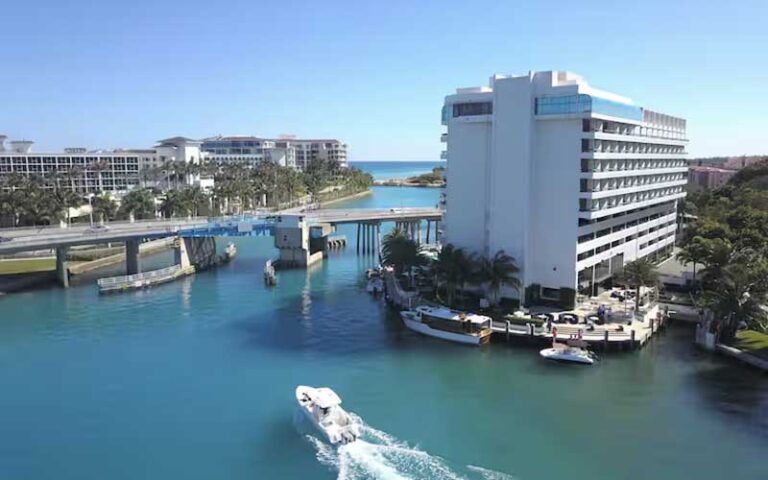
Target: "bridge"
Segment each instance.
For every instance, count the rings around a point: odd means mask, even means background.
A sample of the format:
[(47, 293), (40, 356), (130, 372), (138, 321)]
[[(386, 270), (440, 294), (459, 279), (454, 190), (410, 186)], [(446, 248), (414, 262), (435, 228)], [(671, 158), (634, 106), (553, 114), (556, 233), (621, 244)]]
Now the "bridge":
[(67, 286), (66, 253), (71, 246), (124, 242), (126, 246), (127, 270), (128, 275), (139, 273), (139, 246), (141, 241), (176, 236), (184, 240), (188, 249), (195, 245), (195, 239), (238, 236), (275, 236), (275, 245), (281, 252), (281, 259), (290, 265), (305, 266), (317, 260), (317, 253), (325, 248), (324, 240), (340, 224), (358, 224), (358, 251), (372, 253), (380, 247), (380, 223), (385, 222), (395, 222), (416, 239), (420, 241), (420, 222), (426, 219), (428, 233), (433, 222), (437, 233), (437, 224), (442, 218), (442, 211), (434, 208), (391, 208), (387, 209), (323, 209), (303, 211), (297, 209), (267, 214), (263, 213), (215, 218), (202, 217), (183, 219), (169, 219), (126, 222), (112, 222), (107, 226), (78, 225), (62, 228), (58, 226), (24, 227), (0, 229), (0, 255), (7, 255), (25, 251), (56, 250), (57, 270), (62, 285)]

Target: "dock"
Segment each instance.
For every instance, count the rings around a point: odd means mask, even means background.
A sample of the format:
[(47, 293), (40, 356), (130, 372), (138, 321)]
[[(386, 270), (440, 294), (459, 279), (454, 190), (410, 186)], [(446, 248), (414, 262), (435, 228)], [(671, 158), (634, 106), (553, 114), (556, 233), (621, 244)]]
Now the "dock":
[[(602, 351), (613, 350), (636, 350), (646, 345), (654, 335), (668, 324), (669, 318), (663, 306), (657, 303), (635, 312), (612, 311), (612, 320), (603, 325), (594, 325), (590, 327), (586, 324), (554, 323), (550, 325), (557, 328), (556, 340), (563, 342), (578, 336), (589, 344), (591, 348)], [(507, 320), (491, 314), (493, 338), (498, 341), (508, 341), (519, 340), (544, 346), (553, 343), (553, 334), (551, 328), (534, 319), (527, 323)], [(405, 291), (396, 279), (391, 267), (385, 267), (383, 271), (385, 290), (385, 298), (389, 305), (399, 310), (412, 309), (419, 305), (434, 305), (415, 292)], [(587, 318), (583, 312), (596, 307), (595, 303), (608, 300), (604, 298), (586, 299), (574, 311), (579, 313), (581, 318)], [(473, 313), (489, 314), (479, 311)]]
[[(587, 330), (587, 326), (583, 324), (552, 324), (557, 330), (556, 340), (565, 341), (579, 335), (581, 339), (587, 342), (591, 348), (603, 350), (632, 350), (640, 348), (647, 344), (655, 333), (666, 326), (666, 321), (663, 316), (658, 319), (654, 318), (648, 323), (642, 321), (634, 320), (628, 325), (622, 325), (623, 330), (619, 330), (619, 324), (595, 325), (593, 330)], [(545, 345), (553, 343), (553, 332), (545, 326), (537, 326), (532, 323), (521, 325), (506, 321), (493, 320), (492, 329), (496, 338), (508, 341), (515, 339), (524, 339)]]
[(196, 271), (194, 266), (181, 267), (180, 265), (174, 265), (166, 268), (129, 275), (111, 277), (99, 279), (97, 283), (99, 289), (99, 293), (110, 293), (147, 288), (153, 286), (173, 281), (184, 276), (193, 274)]

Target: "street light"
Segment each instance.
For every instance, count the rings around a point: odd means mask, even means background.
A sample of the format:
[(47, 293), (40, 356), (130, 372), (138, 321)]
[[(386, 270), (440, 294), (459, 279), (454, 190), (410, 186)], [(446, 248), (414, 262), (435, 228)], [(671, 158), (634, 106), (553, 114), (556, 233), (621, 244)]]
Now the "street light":
[(93, 207), (92, 200), (94, 195), (93, 193), (89, 193), (88, 195), (89, 211), (90, 226), (92, 229), (93, 225)]

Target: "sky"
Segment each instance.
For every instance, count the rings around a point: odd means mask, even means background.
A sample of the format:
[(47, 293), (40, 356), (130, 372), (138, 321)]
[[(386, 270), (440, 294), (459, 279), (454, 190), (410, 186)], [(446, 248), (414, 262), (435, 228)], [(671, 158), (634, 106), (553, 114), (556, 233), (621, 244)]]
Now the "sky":
[(0, 22), (0, 91), (5, 92), (0, 108), (0, 134), (36, 141), (34, 151), (54, 151), (71, 146), (94, 148), (148, 148), (157, 140), (178, 135), (199, 138), (220, 134), (245, 134), (268, 137), (291, 133), (302, 137), (340, 138), (348, 144), (350, 160), (438, 160), (442, 149), (440, 115), (443, 98), (459, 87), (486, 85), (491, 74), (524, 74), (531, 70), (568, 70), (581, 74), (594, 86), (630, 97), (639, 105), (688, 119), (690, 157), (768, 153), (768, 96), (764, 87), (768, 84), (768, 1), (646, 0), (641, 2), (485, 1), (200, 1), (27, 0), (4, 2)]

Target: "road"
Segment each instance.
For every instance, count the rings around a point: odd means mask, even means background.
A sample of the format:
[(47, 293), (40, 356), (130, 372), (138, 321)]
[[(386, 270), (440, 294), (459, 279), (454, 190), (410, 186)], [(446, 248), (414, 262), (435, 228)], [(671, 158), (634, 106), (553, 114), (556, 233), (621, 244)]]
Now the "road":
[(440, 220), (443, 212), (434, 208), (392, 208), (390, 209), (329, 209), (300, 212), (293, 210), (275, 213), (268, 215), (263, 214), (243, 217), (225, 217), (212, 219), (205, 217), (185, 219), (169, 219), (127, 222), (111, 222), (105, 230), (94, 229), (87, 225), (78, 225), (65, 228), (55, 226), (0, 229), (0, 237), (4, 238), (0, 243), (0, 256), (24, 251), (52, 249), (59, 247), (124, 241), (135, 238), (159, 238), (175, 235), (182, 231), (210, 227), (223, 224), (236, 230), (239, 223), (263, 223), (265, 218), (273, 218), (282, 215), (304, 215), (309, 224), (318, 223), (328, 223), (339, 224), (372, 221), (395, 221)]

